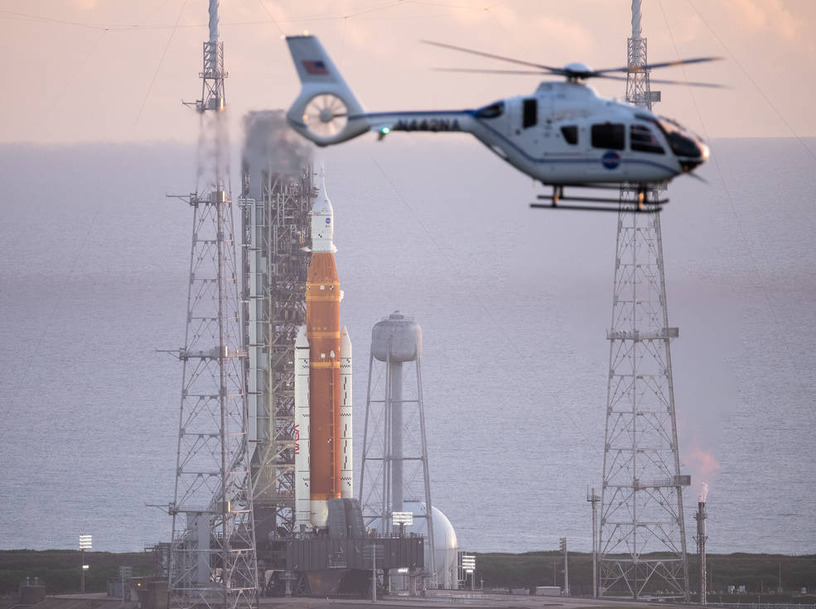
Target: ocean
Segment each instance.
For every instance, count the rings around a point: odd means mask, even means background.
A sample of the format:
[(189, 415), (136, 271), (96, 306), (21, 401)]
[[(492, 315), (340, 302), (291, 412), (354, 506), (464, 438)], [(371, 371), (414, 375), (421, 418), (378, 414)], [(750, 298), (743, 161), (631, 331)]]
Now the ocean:
[[(356, 458), (359, 472), (371, 326), (398, 309), (423, 327), (422, 367), (433, 503), (450, 518), (463, 550), (516, 552), (556, 549), (562, 536), (576, 552), (590, 550), (591, 512), (585, 493), (601, 483), (616, 227), (616, 215), (529, 209), (537, 190), (530, 181), (471, 140), (456, 136), (394, 136), (380, 144), (369, 138), (321, 152), (335, 214), (336, 259), (344, 296), (341, 314), (354, 344)], [(93, 534), (93, 550), (133, 552), (170, 538), (171, 522), (165, 510), (173, 495), (182, 366), (166, 352), (183, 346), (192, 213), (188, 206), (166, 194), (188, 194), (195, 186), (195, 149), (182, 143), (92, 144), (64, 146), (1, 145), (0, 302), (0, 549), (75, 549), (80, 534)], [(682, 469), (694, 482), (684, 494), (687, 536), (691, 550), (697, 496), (708, 483), (708, 552), (816, 553), (816, 407), (816, 211), (816, 139), (714, 140), (711, 160), (699, 171), (707, 184), (684, 176), (672, 183), (662, 221), (670, 324), (681, 328), (672, 350)]]

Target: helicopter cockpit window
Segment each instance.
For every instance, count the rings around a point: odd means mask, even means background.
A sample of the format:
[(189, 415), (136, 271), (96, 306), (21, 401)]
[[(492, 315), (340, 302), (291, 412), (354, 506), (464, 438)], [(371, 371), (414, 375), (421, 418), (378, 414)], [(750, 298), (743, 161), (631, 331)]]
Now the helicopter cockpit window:
[(504, 111), (504, 102), (500, 101), (484, 107), (476, 111), (476, 117), (478, 118), (489, 119), (498, 117), (502, 115)]
[(561, 132), (565, 141), (569, 144), (574, 145), (578, 143), (578, 130), (577, 126), (573, 125), (567, 126), (561, 126)]
[(623, 124), (604, 123), (592, 125), (591, 130), (591, 147), (618, 150), (623, 150), (625, 146), (625, 130)]
[(630, 143), (632, 151), (661, 154), (665, 153), (664, 149), (648, 126), (644, 125), (632, 124), (630, 130)]
[(523, 128), (528, 128), (537, 125), (537, 101), (535, 98), (523, 99)]

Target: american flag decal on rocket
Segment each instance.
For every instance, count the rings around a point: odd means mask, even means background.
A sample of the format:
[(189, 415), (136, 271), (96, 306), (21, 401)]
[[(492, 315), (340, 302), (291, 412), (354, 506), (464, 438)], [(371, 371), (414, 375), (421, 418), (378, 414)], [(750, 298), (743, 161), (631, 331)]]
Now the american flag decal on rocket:
[(324, 62), (320, 60), (302, 60), (302, 64), (307, 74), (312, 75), (328, 75), (329, 72)]

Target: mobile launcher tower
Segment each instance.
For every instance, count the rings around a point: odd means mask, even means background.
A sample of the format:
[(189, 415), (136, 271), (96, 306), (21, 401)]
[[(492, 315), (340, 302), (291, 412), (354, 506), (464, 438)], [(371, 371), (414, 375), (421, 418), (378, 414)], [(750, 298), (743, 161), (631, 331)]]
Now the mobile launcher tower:
[(365, 531), (359, 502), (353, 498), (352, 356), (349, 335), (340, 324), (341, 291), (334, 256), (334, 213), (322, 179), (316, 189), (307, 150), (286, 149), (291, 143), (279, 113), (263, 113), (247, 120), (247, 150), (244, 161), (244, 195), (243, 199), (245, 336), (247, 347), (252, 451), (253, 494), (259, 567), (264, 574), (261, 584), (267, 595), (361, 595), (371, 589), (372, 575), (393, 569), (423, 566), (423, 537), (380, 536)]

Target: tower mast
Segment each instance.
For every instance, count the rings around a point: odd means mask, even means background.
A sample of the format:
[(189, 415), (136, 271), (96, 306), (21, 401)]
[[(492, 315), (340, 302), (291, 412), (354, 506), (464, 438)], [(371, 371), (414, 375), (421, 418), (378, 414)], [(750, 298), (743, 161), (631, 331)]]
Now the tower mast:
[[(688, 569), (682, 495), (682, 487), (690, 485), (690, 477), (680, 474), (670, 346), (671, 339), (679, 336), (678, 328), (669, 327), (665, 284), (660, 213), (637, 214), (637, 190), (625, 186), (621, 188), (616, 252), (612, 323), (608, 336), (610, 343), (610, 356), (600, 523), (597, 552), (601, 596), (627, 596), (635, 599), (662, 594), (688, 599)], [(627, 102), (651, 109), (652, 103), (660, 100), (660, 94), (650, 89), (646, 41), (641, 35), (641, 0), (632, 0), (632, 36), (628, 40)], [(658, 198), (654, 189), (647, 197)]]
[(241, 341), (233, 215), (229, 184), (229, 154), (225, 108), (223, 44), (218, 39), (218, 0), (209, 0), (209, 40), (203, 44), (202, 99), (192, 103), (201, 117), (196, 191), (183, 198), (194, 210), (190, 261), (185, 345), (177, 354), (183, 366), (175, 492), (169, 511), (173, 520), (168, 588), (170, 609), (201, 607), (233, 609), (256, 606), (258, 584), (250, 474), (247, 446), (247, 409), (244, 359), (247, 355)]

